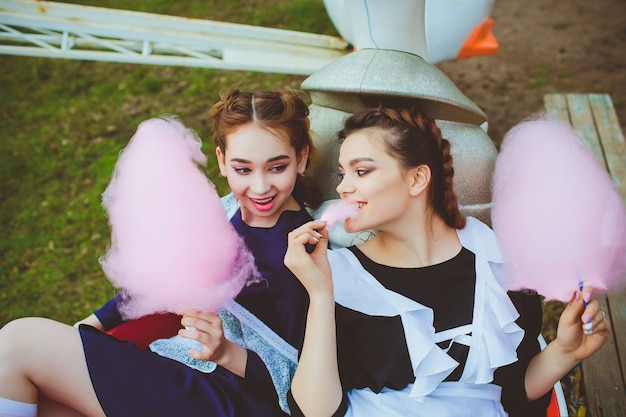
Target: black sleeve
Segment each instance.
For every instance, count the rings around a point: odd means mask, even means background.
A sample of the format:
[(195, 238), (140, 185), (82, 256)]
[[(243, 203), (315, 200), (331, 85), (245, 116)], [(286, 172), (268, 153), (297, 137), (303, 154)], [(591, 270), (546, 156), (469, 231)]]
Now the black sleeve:
[(124, 322), (118, 309), (117, 302), (117, 297), (110, 300), (97, 310), (94, 313), (99, 320), (102, 324), (105, 330), (110, 330)]
[(551, 390), (542, 397), (534, 401), (528, 401), (525, 386), (525, 374), (530, 361), (540, 350), (538, 339), (542, 325), (543, 308), (541, 298), (537, 293), (519, 292), (509, 292), (509, 295), (520, 315), (516, 322), (524, 331), (524, 337), (517, 350), (518, 361), (504, 367), (497, 369), (494, 375), (494, 383), (502, 387), (502, 404), (509, 417), (545, 417), (551, 394)]
[[(294, 399), (290, 390), (287, 397), (288, 403), (289, 408), (291, 413), (291, 417), (305, 417), (301, 410), (299, 408)], [(344, 416), (347, 411), (348, 407), (348, 401), (347, 397), (344, 392), (341, 404), (335, 413), (330, 417), (340, 417)]]
[(245, 378), (242, 379), (240, 386), (242, 390), (250, 393), (254, 393), (266, 397), (271, 396), (276, 397), (276, 401), (278, 402), (278, 397), (272, 380), (269, 372), (265, 364), (255, 352), (248, 349), (247, 360), (245, 374)]

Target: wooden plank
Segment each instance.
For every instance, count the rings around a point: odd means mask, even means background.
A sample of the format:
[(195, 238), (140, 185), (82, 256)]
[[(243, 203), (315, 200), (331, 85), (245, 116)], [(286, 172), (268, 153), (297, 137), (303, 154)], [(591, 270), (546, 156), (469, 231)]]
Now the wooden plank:
[[(621, 370), (618, 351), (619, 347), (616, 342), (615, 328), (613, 329), (606, 342), (596, 353), (582, 363), (582, 373), (587, 404), (587, 417), (626, 417), (626, 394), (624, 390), (624, 380)], [(607, 311), (610, 318), (609, 302), (605, 296), (597, 299)]]
[(611, 176), (623, 200), (626, 204), (626, 143), (612, 102), (610, 96), (606, 95), (595, 94), (589, 96), (589, 100), (598, 133), (605, 158), (607, 170)]
[(567, 101), (564, 95), (560, 94), (549, 94), (544, 97), (544, 104), (547, 112), (549, 116), (558, 120), (568, 123), (570, 123), (569, 112), (567, 105)]
[(572, 126), (585, 144), (592, 152), (597, 160), (601, 165), (606, 167), (606, 165), (598, 134), (597, 133), (590, 105), (586, 95), (580, 94), (568, 94), (566, 97)]
[[(544, 104), (549, 115), (560, 120), (569, 122), (594, 155), (596, 159), (611, 175), (623, 199), (626, 199), (626, 192), (621, 188), (626, 184), (625, 161), (624, 137), (619, 126), (612, 103), (607, 95), (561, 94), (552, 94), (544, 96)], [(626, 291), (606, 297), (599, 297), (600, 304), (606, 309), (612, 325), (612, 331), (605, 344), (595, 355), (583, 362), (583, 375), (588, 407), (587, 417), (626, 416), (626, 394), (624, 390), (624, 381), (626, 358)], [(611, 172), (611, 167), (615, 167), (615, 171)]]
[(626, 290), (608, 296), (608, 304), (610, 315), (613, 336), (615, 339), (621, 368), (622, 378), (621, 385), (615, 389), (621, 391), (622, 405), (622, 410), (626, 413), (626, 334)]
[[(594, 94), (589, 96), (589, 100), (605, 157), (607, 169), (622, 199), (626, 204), (626, 143), (611, 99), (609, 95)], [(623, 393), (626, 385), (626, 290), (607, 296), (609, 316), (611, 321), (612, 331), (615, 340), (621, 368), (622, 378), (621, 384), (617, 389)], [(625, 402), (622, 409), (626, 410)]]

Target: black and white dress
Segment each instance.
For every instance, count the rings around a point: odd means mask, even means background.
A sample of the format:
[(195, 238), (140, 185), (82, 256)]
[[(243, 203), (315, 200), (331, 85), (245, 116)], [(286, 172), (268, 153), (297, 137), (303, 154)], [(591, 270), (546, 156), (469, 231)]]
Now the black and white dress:
[[(423, 268), (397, 268), (376, 264), (355, 247), (329, 251), (335, 286), (338, 354), (340, 376), (344, 392), (344, 401), (335, 415), (408, 417), (435, 416), (508, 416), (501, 403), (502, 388), (494, 378), (495, 372), (517, 362), (517, 349), (524, 336), (524, 331), (516, 322), (519, 315), (500, 280), (502, 261), (492, 230), (475, 219), (468, 217), (467, 226), (457, 232), (463, 248), (455, 257), (443, 263)], [(524, 397), (523, 386), (517, 385)]]

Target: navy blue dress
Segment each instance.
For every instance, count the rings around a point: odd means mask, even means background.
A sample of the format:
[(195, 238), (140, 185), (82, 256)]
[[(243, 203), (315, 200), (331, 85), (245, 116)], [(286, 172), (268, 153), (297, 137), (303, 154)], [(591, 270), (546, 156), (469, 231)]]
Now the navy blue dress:
[[(110, 417), (237, 416), (285, 416), (279, 405), (276, 393), (269, 373), (258, 355), (249, 350), (245, 378), (241, 378), (220, 366), (212, 373), (203, 373), (178, 362), (138, 348), (132, 343), (120, 341), (89, 326), (81, 325), (80, 332), (91, 380), (99, 401), (106, 415)], [(253, 228), (243, 224), (239, 210), (230, 221), (254, 254), (256, 264), (264, 279), (261, 283), (245, 287), (235, 299), (259, 318), (299, 351), (303, 341), (308, 300), (306, 290), (284, 265), (283, 260), (287, 245), (287, 233), (312, 219), (303, 208), (299, 211), (285, 211), (273, 228)], [(95, 314), (108, 326), (114, 325), (119, 319), (114, 302)]]

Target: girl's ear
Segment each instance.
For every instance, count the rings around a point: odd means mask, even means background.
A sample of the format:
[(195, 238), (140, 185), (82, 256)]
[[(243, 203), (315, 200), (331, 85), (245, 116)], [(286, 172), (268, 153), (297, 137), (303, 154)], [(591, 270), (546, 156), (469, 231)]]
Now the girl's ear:
[(431, 179), (431, 173), (430, 168), (426, 165), (420, 165), (417, 167), (413, 168), (409, 171), (410, 177), (410, 195), (415, 196), (419, 195), (422, 192), (427, 189)]
[(227, 176), (227, 171), (226, 166), (225, 155), (222, 151), (220, 147), (218, 146), (215, 151), (216, 152), (216, 156), (220, 171), (221, 175), (225, 177)]
[(297, 156), (297, 170), (298, 174), (302, 174), (305, 172), (307, 165), (309, 154), (309, 146), (305, 145), (301, 151)]

